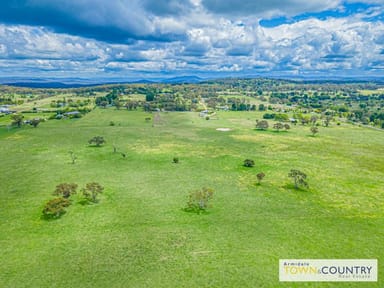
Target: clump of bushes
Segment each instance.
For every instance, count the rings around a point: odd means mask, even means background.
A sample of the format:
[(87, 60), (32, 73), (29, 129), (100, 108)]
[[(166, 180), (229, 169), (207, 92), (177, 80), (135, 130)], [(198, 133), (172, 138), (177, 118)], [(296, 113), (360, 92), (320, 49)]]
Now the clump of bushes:
[(245, 159), (243, 165), (243, 166), (248, 167), (254, 167), (255, 163), (254, 160), (250, 159)]
[[(77, 189), (78, 185), (74, 183), (62, 183), (58, 185), (52, 195), (61, 196), (48, 201), (45, 205), (42, 212), (45, 219), (57, 219), (66, 213), (66, 208), (72, 204), (72, 201), (69, 199), (72, 195), (77, 194)], [(92, 183), (87, 183), (85, 187), (81, 189), (84, 199), (79, 203), (88, 203), (90, 202), (95, 203), (99, 202), (97, 198), (98, 194), (102, 193), (104, 189), (99, 183), (95, 182), (90, 182)]]
[(188, 212), (193, 212), (199, 214), (203, 212), (206, 212), (207, 209), (211, 207), (210, 202), (211, 201), (213, 197), (214, 191), (212, 188), (208, 188), (204, 187), (202, 189), (190, 192), (187, 203), (187, 205), (184, 210)]
[(71, 201), (69, 200), (70, 196), (76, 194), (78, 185), (73, 183), (62, 183), (57, 185), (52, 195), (61, 196), (51, 200), (46, 203), (43, 210), (43, 214), (44, 218), (49, 219), (55, 219), (59, 218), (66, 213), (66, 208), (71, 205)]

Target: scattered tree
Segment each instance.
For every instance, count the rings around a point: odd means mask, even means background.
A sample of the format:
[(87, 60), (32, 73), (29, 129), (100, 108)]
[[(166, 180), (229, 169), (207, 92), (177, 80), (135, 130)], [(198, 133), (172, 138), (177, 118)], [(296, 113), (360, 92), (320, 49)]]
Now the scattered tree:
[(107, 107), (108, 103), (107, 101), (101, 101), (100, 104), (101, 107), (105, 109)]
[(243, 166), (248, 167), (254, 167), (255, 163), (254, 160), (249, 159), (245, 159), (243, 165)]
[(310, 130), (312, 134), (312, 136), (315, 136), (319, 131), (319, 130), (316, 126), (312, 126), (310, 129)]
[(281, 122), (277, 122), (279, 123), (275, 123), (273, 126), (274, 129), (278, 131), (276, 132), (278, 132), (285, 127), (284, 126)]
[(177, 157), (173, 157), (173, 163), (177, 164), (178, 162), (179, 164), (179, 158)]
[(287, 132), (290, 128), (290, 125), (288, 124), (284, 124), (284, 128)]
[(294, 184), (296, 190), (297, 188), (298, 190), (299, 186), (308, 187), (308, 183), (305, 181), (307, 177), (307, 175), (299, 170), (293, 169), (291, 169), (291, 170), (288, 175), (288, 176), (294, 180)]
[(87, 142), (92, 145), (93, 144), (94, 144), (98, 147), (105, 143), (106, 142), (102, 136), (96, 136), (94, 137)]
[(192, 212), (199, 214), (206, 211), (210, 206), (209, 202), (212, 200), (214, 191), (210, 188), (205, 188), (205, 187), (200, 190), (197, 190), (190, 193), (189, 196), (185, 210), (185, 211)]
[(20, 114), (13, 114), (12, 113), (11, 118), (13, 121), (12, 120), (12, 125), (14, 125), (18, 127), (19, 128), (20, 128), (23, 122), (23, 120), (24, 116)]
[(315, 125), (318, 119), (319, 118), (315, 115), (312, 115), (310, 118), (310, 123), (313, 125)]
[(82, 189), (82, 193), (86, 200), (89, 202), (97, 203), (98, 202), (97, 198), (98, 194), (102, 193), (104, 189), (99, 183), (95, 182), (90, 182), (92, 183), (87, 183), (85, 188)]
[(325, 115), (324, 123), (325, 127), (328, 127), (332, 119), (332, 116), (327, 115), (326, 117)]
[(31, 125), (35, 128), (40, 124), (41, 120), (42, 119), (37, 118), (33, 118), (35, 119), (30, 120), (30, 125)]
[(58, 185), (57, 185), (55, 190), (53, 193), (53, 195), (61, 196), (66, 199), (68, 199), (71, 195), (76, 194), (78, 185), (74, 183), (62, 183)]
[(265, 105), (264, 104), (260, 104), (258, 108), (259, 111), (265, 111), (266, 109)]
[(310, 122), (310, 118), (307, 114), (307, 116), (302, 116), (300, 120), (301, 120), (301, 124), (304, 125), (308, 124)]
[(147, 90), (146, 96), (146, 100), (147, 102), (151, 102), (155, 100), (155, 98), (156, 92), (153, 90), (149, 90), (148, 92)]
[(263, 130), (264, 130), (268, 129), (269, 126), (268, 121), (264, 120), (258, 121), (260, 120), (256, 120), (256, 129)]
[(257, 176), (258, 184), (259, 185), (261, 185), (261, 181), (264, 179), (265, 175), (265, 173), (261, 172), (256, 175)]
[(55, 219), (59, 218), (64, 214), (66, 213), (66, 207), (70, 206), (71, 202), (67, 199), (60, 197), (51, 200), (47, 202), (43, 210), (43, 216), (47, 219)]
[(282, 113), (275, 114), (275, 118), (274, 116), (275, 121), (281, 122), (285, 122), (289, 121), (289, 117), (288, 114), (283, 113)]
[(119, 99), (115, 99), (113, 103), (114, 103), (114, 105), (118, 111), (122, 106), (122, 104)]

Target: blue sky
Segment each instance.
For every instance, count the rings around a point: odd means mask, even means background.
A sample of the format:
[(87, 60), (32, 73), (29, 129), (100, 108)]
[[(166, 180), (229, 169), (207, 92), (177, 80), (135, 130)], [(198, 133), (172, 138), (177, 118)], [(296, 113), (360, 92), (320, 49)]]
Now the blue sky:
[(196, 75), (202, 77), (249, 76), (273, 76), (294, 77), (298, 76), (323, 77), (343, 76), (350, 77), (384, 76), (384, 0), (357, 1), (353, 0), (241, 0), (56, 0), (11, 0), (0, 3), (0, 77), (52, 77), (117, 78), (136, 79)]

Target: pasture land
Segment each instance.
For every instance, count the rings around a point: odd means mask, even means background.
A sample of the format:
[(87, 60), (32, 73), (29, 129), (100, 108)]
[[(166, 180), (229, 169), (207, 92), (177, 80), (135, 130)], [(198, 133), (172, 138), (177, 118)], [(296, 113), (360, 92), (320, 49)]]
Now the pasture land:
[[(384, 252), (384, 132), (343, 124), (337, 126), (334, 122), (329, 128), (319, 127), (319, 134), (312, 138), (308, 126), (294, 125), (288, 132), (258, 131), (254, 129), (256, 118), (260, 119), (262, 114), (255, 112), (217, 112), (218, 119), (208, 121), (194, 113), (161, 113), (155, 122), (144, 120), (155, 115), (136, 111), (110, 109), (95, 109), (80, 119), (51, 120), (40, 124), (37, 128), (27, 127), (10, 129), (0, 127), (0, 248), (0, 287), (285, 287), (382, 287)], [(379, 283), (278, 283), (278, 260), (283, 259), (352, 259), (379, 259)], [(82, 186), (95, 180), (106, 188), (96, 205), (79, 205), (76, 194), (66, 214), (58, 220), (48, 221), (41, 219), (42, 209), (59, 182), (74, 182)], [(183, 211), (189, 191), (211, 186), (215, 191), (212, 207), (207, 213), (199, 215)], [(308, 175), (309, 189), (296, 191), (287, 175), (290, 169), (299, 169)], [(104, 137), (107, 143), (101, 147), (90, 147), (86, 141), (97, 135)], [(255, 160), (255, 168), (242, 167), (243, 160), (248, 158)], [(264, 172), (266, 176), (261, 185), (257, 185), (257, 172)], [(68, 151), (73, 151), (78, 157), (76, 164), (72, 164)], [(173, 156), (179, 158), (179, 164), (172, 163)], [(216, 128), (231, 128), (226, 133)]]

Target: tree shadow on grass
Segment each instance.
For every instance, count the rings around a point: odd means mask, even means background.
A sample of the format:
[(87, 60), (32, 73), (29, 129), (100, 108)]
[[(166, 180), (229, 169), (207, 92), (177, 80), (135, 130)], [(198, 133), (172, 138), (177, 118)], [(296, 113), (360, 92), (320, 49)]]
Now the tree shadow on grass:
[(100, 201), (98, 200), (95, 202), (92, 201), (87, 199), (82, 199), (78, 201), (77, 202), (77, 203), (83, 206), (90, 206), (98, 203)]
[(285, 134), (289, 132), (286, 130), (278, 130), (280, 131), (275, 130), (271, 130), (272, 133), (277, 134)]
[(181, 211), (186, 212), (189, 214), (194, 215), (207, 215), (212, 214), (210, 213), (212, 212), (207, 209), (193, 209), (186, 207), (185, 208), (181, 208)]
[(307, 186), (306, 188), (304, 187), (299, 186), (297, 189), (294, 184), (287, 184), (281, 187), (287, 190), (289, 190), (293, 192), (304, 193), (311, 193), (311, 191)]
[(43, 214), (40, 216), (40, 220), (46, 221), (49, 222), (56, 221), (60, 219), (60, 218), (66, 214), (66, 212), (64, 212), (58, 216), (47, 215)]

